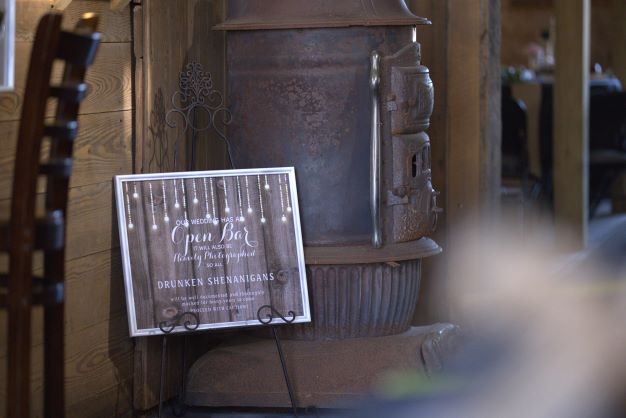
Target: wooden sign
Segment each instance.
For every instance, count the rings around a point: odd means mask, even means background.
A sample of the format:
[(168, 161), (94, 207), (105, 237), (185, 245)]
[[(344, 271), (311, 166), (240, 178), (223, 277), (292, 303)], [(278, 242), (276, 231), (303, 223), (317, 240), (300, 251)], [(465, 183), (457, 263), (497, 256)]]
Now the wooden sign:
[[(193, 322), (198, 319), (198, 329), (209, 329), (260, 325), (256, 312), (264, 305), (271, 305), (286, 316), (292, 310), (296, 322), (310, 322), (310, 315), (294, 168), (276, 168), (271, 169), (218, 171), (116, 176), (115, 180), (118, 215), (130, 330), (131, 336), (159, 334), (179, 320)], [(173, 332), (186, 331), (185, 327), (176, 327)]]

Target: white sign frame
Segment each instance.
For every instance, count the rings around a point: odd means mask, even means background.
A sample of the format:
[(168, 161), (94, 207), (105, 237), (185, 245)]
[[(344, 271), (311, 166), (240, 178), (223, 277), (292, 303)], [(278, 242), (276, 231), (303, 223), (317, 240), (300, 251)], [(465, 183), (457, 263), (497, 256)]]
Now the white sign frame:
[(14, 90), (14, 72), (15, 50), (15, 0), (0, 0), (0, 10), (5, 14), (0, 28), (0, 92), (5, 92)]
[[(132, 337), (164, 334), (160, 328), (139, 328), (137, 322), (136, 299), (134, 293), (132, 268), (128, 236), (129, 230), (129, 225), (127, 221), (127, 208), (124, 202), (128, 200), (125, 182), (141, 182), (153, 180), (169, 180), (245, 176), (286, 175), (289, 181), (288, 188), (289, 200), (291, 205), (290, 210), (293, 222), (295, 249), (298, 269), (302, 308), (302, 313), (296, 316), (292, 323), (307, 323), (311, 321), (311, 317), (306, 272), (302, 235), (301, 231), (295, 172), (294, 167), (283, 167), (279, 168), (246, 169), (232, 170), (163, 173), (114, 176), (119, 232), (127, 305), (129, 329)], [(196, 331), (206, 330), (258, 326), (263, 324), (255, 318), (250, 320), (215, 323), (200, 323)], [(283, 319), (274, 317), (269, 324), (284, 324)], [(175, 328), (172, 332), (189, 332), (183, 326)], [(286, 311), (281, 314), (288, 316)]]

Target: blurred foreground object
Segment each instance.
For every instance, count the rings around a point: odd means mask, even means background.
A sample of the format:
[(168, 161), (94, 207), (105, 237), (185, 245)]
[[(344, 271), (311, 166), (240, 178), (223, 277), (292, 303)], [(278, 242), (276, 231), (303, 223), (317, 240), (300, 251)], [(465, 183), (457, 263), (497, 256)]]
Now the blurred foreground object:
[(623, 399), (626, 388), (626, 334), (623, 323), (626, 313), (626, 288), (618, 277), (605, 277), (599, 268), (563, 268), (563, 258), (553, 257), (539, 244), (524, 246), (510, 239), (511, 234), (489, 235), (482, 232), (468, 234), (468, 240), (458, 244), (463, 250), (454, 258), (452, 267), (454, 282), (451, 286), (456, 318), (461, 322), (467, 339), (454, 362), (441, 374), (428, 381), (409, 375), (387, 381), (383, 391), (389, 400), (369, 405), (358, 417), (446, 417), (483, 418), (487, 417), (580, 418), (626, 417)]
[[(15, 160), (10, 223), (0, 225), (0, 250), (9, 254), (9, 272), (0, 276), (0, 306), (8, 309), (8, 344), (7, 417), (30, 417), (31, 339), (31, 312), (34, 306), (44, 306), (44, 410), (47, 417), (63, 417), (65, 413), (64, 398), (64, 298), (66, 218), (69, 180), (73, 164), (72, 155), (73, 143), (78, 131), (77, 117), (80, 103), (86, 96), (87, 86), (84, 82), (86, 70), (94, 61), (101, 36), (96, 30), (98, 19), (93, 13), (84, 15), (73, 32), (61, 31), (62, 14), (52, 13), (43, 16), (38, 25), (30, 59)], [(50, 85), (53, 62), (58, 59), (66, 63), (60, 84)], [(43, 277), (33, 277), (33, 254), (42, 250), (44, 257)], [(40, 175), (46, 176), (45, 207), (37, 207), (38, 180)], [(45, 119), (49, 99), (56, 99), (56, 112), (53, 120)], [(42, 162), (43, 150), (49, 151)], [(37, 213), (44, 213), (44, 217), (36, 218)]]

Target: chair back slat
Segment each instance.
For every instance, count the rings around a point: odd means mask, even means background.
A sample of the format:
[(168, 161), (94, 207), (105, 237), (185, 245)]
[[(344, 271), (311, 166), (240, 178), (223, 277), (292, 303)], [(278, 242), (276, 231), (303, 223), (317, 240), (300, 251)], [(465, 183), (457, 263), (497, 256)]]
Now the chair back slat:
[(69, 102), (79, 103), (85, 98), (87, 91), (87, 86), (84, 82), (79, 84), (68, 84), (57, 86), (52, 86), (50, 89), (50, 96)]
[(72, 141), (76, 138), (78, 131), (78, 125), (77, 121), (74, 120), (70, 121), (59, 121), (51, 125), (44, 125), (44, 136), (49, 137), (71, 141)]
[(94, 33), (90, 35), (85, 35), (69, 32), (62, 32), (61, 37), (61, 43), (65, 47), (58, 50), (57, 58), (58, 58), (63, 60), (70, 64), (86, 66), (90, 66), (94, 61), (99, 43), (101, 37), (99, 33)]
[(50, 177), (63, 178), (69, 178), (72, 172), (73, 164), (73, 159), (68, 157), (69, 158), (58, 158), (52, 159), (47, 162), (40, 165), (39, 173)]

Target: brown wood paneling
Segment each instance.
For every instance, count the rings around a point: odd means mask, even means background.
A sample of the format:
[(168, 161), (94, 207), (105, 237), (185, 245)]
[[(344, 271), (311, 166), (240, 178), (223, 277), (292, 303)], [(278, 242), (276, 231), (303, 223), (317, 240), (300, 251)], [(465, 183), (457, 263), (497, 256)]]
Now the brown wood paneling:
[[(165, 125), (165, 113), (172, 108), (171, 98), (175, 91), (180, 90), (179, 81), (179, 73), (184, 70), (187, 63), (196, 62), (202, 64), (204, 70), (211, 73), (214, 87), (226, 95), (225, 88), (224, 64), (225, 46), (224, 32), (210, 30), (214, 25), (222, 21), (224, 10), (223, 2), (219, 0), (146, 0), (142, 7), (143, 50), (142, 91), (138, 93), (143, 95), (143, 127), (138, 127), (142, 133), (138, 138), (142, 162), (136, 169), (141, 172), (182, 171), (186, 168), (185, 144), (190, 141), (191, 131), (183, 133), (181, 119), (174, 119), (179, 128), (175, 129)], [(218, 169), (227, 167), (225, 148), (213, 132), (207, 131), (198, 135), (201, 146), (198, 153), (198, 165), (202, 168)], [(163, 142), (169, 145), (170, 154), (163, 164), (159, 164), (154, 158), (153, 145)], [(172, 151), (177, 138), (180, 145), (180, 157), (175, 171)]]
[[(124, 414), (131, 410), (131, 400), (132, 340), (128, 339), (124, 316), (119, 316), (101, 322), (82, 331), (66, 336), (66, 373), (65, 388), (67, 395), (67, 416), (79, 418), (90, 417), (116, 417)], [(43, 367), (42, 360), (42, 344), (32, 348), (32, 365), (31, 384), (33, 393), (32, 416), (41, 417), (41, 402), (37, 400), (42, 396), (42, 388), (41, 384)], [(3, 378), (0, 382), (0, 408), (5, 403), (5, 382)], [(6, 373), (6, 361), (0, 361), (0, 373)]]
[[(71, 178), (71, 188), (110, 181), (114, 175), (122, 173), (130, 173), (132, 165), (130, 144), (131, 140), (132, 119), (131, 111), (121, 111), (108, 113), (83, 115), (78, 118), (79, 128), (79, 135), (75, 142), (74, 153), (75, 157), (73, 174)], [(19, 124), (16, 120), (9, 122), (0, 122), (0, 199), (6, 199), (10, 197), (13, 172), (16, 136)]]
[[(500, 32), (500, 0), (476, 0), (456, 2), (444, 0), (420, 1), (412, 0), (412, 10), (432, 20), (432, 27), (418, 27), (418, 42), (422, 43), (423, 64), (430, 68), (435, 88), (435, 106), (429, 131), (431, 139), (434, 186), (442, 192), (438, 201), (444, 212), (433, 238), (441, 244), (445, 254), (454, 251), (455, 235), (460, 232), (466, 222), (492, 222), (497, 219), (500, 183), (500, 87), (499, 58)], [(447, 257), (429, 259), (424, 268), (424, 279), (415, 319), (419, 324), (448, 319), (450, 315), (446, 300)]]
[(118, 387), (120, 398), (115, 400), (111, 399), (102, 406), (98, 413), (78, 415), (81, 411), (73, 409), (77, 416), (91, 416), (114, 417), (116, 409), (123, 405), (127, 411), (130, 404), (132, 359), (133, 343), (128, 336), (125, 316), (116, 316), (68, 337), (66, 353), (66, 390), (74, 395), (71, 399), (70, 405), (75, 405), (85, 401), (95, 402), (101, 393), (112, 387)]
[[(73, 28), (82, 14), (88, 12), (93, 12), (99, 14), (99, 29), (103, 36), (102, 42), (131, 42), (130, 26), (128, 19), (128, 8), (117, 11), (111, 10), (109, 2), (100, 0), (83, 0), (81, 1), (73, 1), (63, 12), (64, 17), (63, 24), (63, 28)], [(16, 42), (31, 42), (34, 38), (34, 31), (40, 16), (54, 9), (51, 5), (49, 0), (17, 0), (16, 17)]]
[(619, 0), (611, 0), (611, 13), (612, 19), (610, 27), (611, 27), (611, 37), (610, 37), (613, 56), (613, 70), (617, 77), (621, 80), (623, 84), (626, 83), (626, 26), (624, 23), (626, 20), (626, 2)]
[[(167, 127), (164, 122), (165, 112), (171, 108), (170, 101), (172, 93), (179, 89), (178, 76), (188, 61), (199, 61), (206, 71), (211, 72), (215, 87), (227, 96), (225, 89), (225, 33), (211, 31), (211, 27), (223, 20), (225, 13), (224, 0), (144, 0), (140, 8), (135, 8), (134, 32), (141, 32), (141, 45), (136, 45), (135, 55), (137, 68), (135, 82), (137, 100), (135, 172), (174, 171), (173, 163), (161, 166), (150, 162), (153, 158), (153, 143), (162, 139), (171, 145), (180, 132)], [(135, 340), (134, 405), (138, 410), (147, 410), (157, 403), (159, 378), (157, 370), (160, 360), (160, 338), (140, 338)], [(206, 169), (226, 168), (228, 164), (225, 149), (212, 134), (206, 142), (206, 134), (199, 148), (198, 167)], [(169, 386), (166, 390), (166, 397), (175, 392), (180, 376), (180, 370), (172, 367), (168, 378)], [(178, 339), (170, 339), (171, 361), (177, 361)], [(180, 164), (177, 170), (182, 171)]]
[[(117, 223), (113, 221), (112, 200), (112, 182), (105, 182), (92, 185), (77, 187), (70, 189), (68, 219), (66, 259), (71, 260), (99, 252), (119, 247)], [(0, 200), (0, 214), (9, 213), (10, 199)], [(43, 195), (38, 195), (39, 200), (43, 202)]]
[[(131, 67), (130, 63), (131, 47), (129, 43), (110, 43), (100, 45), (95, 63), (88, 71), (86, 80), (89, 86), (89, 92), (80, 109), (80, 114), (97, 113), (126, 110), (130, 110), (132, 106), (131, 93)], [(24, 89), (25, 76), (28, 66), (32, 42), (17, 42), (15, 49), (15, 91), (0, 94), (0, 121), (6, 121), (19, 120), (21, 113), (21, 106)], [(60, 80), (61, 68), (56, 67), (53, 77)], [(54, 107), (50, 106), (47, 113), (50, 117), (54, 114)]]
[(133, 65), (133, 99), (134, 117), (133, 132), (135, 140), (133, 144), (134, 151), (133, 160), (133, 174), (138, 172), (142, 169), (143, 153), (143, 147), (135, 144), (144, 144), (142, 139), (145, 121), (143, 86), (143, 39), (144, 35), (143, 22), (143, 6), (139, 5), (133, 8), (132, 15), (132, 29), (134, 38), (132, 63)]
[(588, 128), (589, 91), (590, 23), (590, 0), (556, 0), (555, 5), (557, 23), (556, 60), (559, 64), (555, 67), (553, 131), (554, 213), (557, 230), (557, 244), (564, 250), (581, 250), (587, 245), (588, 222), (589, 133)]
[[(416, 14), (432, 20), (432, 26), (417, 26), (417, 40), (421, 45), (422, 63), (430, 69), (430, 75), (433, 81), (435, 94), (433, 111), (430, 127), (427, 131), (431, 143), (432, 179), (434, 188), (440, 192), (437, 205), (444, 210), (438, 216), (437, 229), (431, 237), (445, 249), (446, 243), (447, 209), (447, 183), (448, 179), (447, 166), (448, 130), (447, 107), (448, 85), (448, 56), (442, 50), (442, 45), (447, 45), (449, 28), (448, 24), (450, 1), (446, 0), (431, 0), (419, 1), (413, 0), (410, 4), (412, 11)], [(447, 315), (444, 308), (446, 304), (444, 292), (442, 292), (440, 274), (445, 268), (445, 257), (431, 257), (423, 259), (422, 270), (422, 281), (420, 287), (420, 292), (414, 318), (414, 324), (429, 324), (447, 319)]]
[(93, 185), (74, 188), (70, 192), (70, 203), (68, 213), (68, 240), (66, 254), (67, 259), (70, 260), (113, 248), (117, 248), (119, 244), (117, 223), (113, 220), (112, 199), (112, 181)]
[[(66, 296), (68, 301), (66, 309), (70, 312), (81, 312), (81, 315), (69, 315), (66, 320), (66, 331), (68, 335), (80, 332), (110, 318), (126, 317), (126, 308), (123, 278), (119, 249), (113, 249), (75, 260), (68, 263), (67, 290)], [(121, 331), (127, 331), (124, 323)]]
[(500, 168), (500, 72), (493, 70), (499, 66), (499, 0), (472, 0), (450, 6), (449, 20), (448, 65), (448, 94), (447, 103), (449, 138), (447, 154), (448, 174), (447, 217), (457, 225), (465, 221), (477, 222), (489, 218), (498, 207)]
[[(116, 225), (113, 211), (112, 177), (116, 174), (126, 174), (132, 172), (131, 31), (130, 9), (126, 7), (119, 11), (111, 11), (108, 0), (74, 0), (64, 12), (64, 27), (71, 28), (82, 13), (92, 11), (100, 15), (100, 29), (104, 37), (94, 65), (88, 72), (89, 94), (82, 107), (75, 150), (75, 167), (71, 182), (68, 237), (66, 303), (66, 371), (67, 417), (107, 418), (132, 416), (133, 341), (129, 339)], [(24, 85), (34, 28), (40, 17), (51, 8), (49, 0), (17, 0), (16, 9), (16, 92), (0, 94), (0, 216), (7, 216), (10, 202), (12, 162)], [(32, 397), (33, 416), (42, 416), (42, 325), (41, 310), (36, 310), (34, 315)], [(6, 410), (6, 315), (0, 310), (0, 411)], [(41, 257), (37, 257), (36, 266), (41, 266)], [(6, 260), (0, 259), (0, 263), (6, 268)], [(55, 68), (58, 77), (61, 68)]]
[[(111, 318), (126, 317), (126, 309), (123, 277), (119, 249), (105, 251), (67, 262), (66, 291), (66, 310), (68, 314), (66, 320), (66, 336), (81, 332)], [(41, 345), (43, 336), (41, 316), (37, 315), (33, 323), (33, 346)], [(0, 360), (6, 359), (6, 347), (3, 343), (0, 347)], [(0, 341), (6, 341), (6, 328), (0, 326)], [(0, 324), (4, 322), (6, 316), (4, 311), (0, 311)], [(125, 324), (122, 330), (127, 330)], [(34, 272), (41, 272), (40, 268)]]

